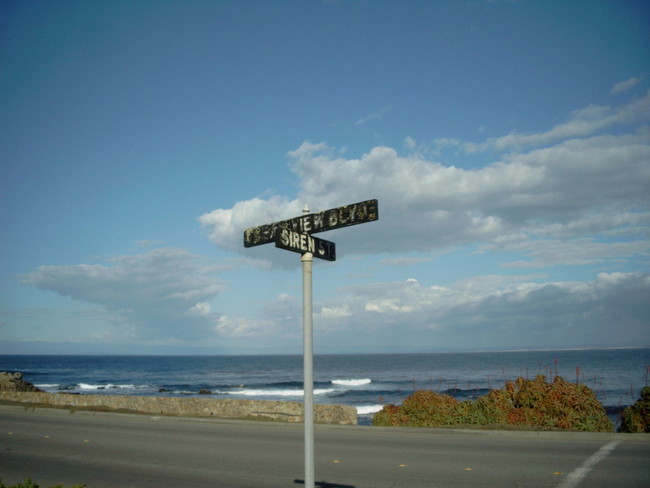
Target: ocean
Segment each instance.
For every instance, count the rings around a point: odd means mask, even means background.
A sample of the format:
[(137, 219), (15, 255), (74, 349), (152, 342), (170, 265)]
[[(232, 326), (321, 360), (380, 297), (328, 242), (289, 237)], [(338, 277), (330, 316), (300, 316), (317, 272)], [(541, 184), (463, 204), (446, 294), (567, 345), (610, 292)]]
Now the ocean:
[[(416, 389), (428, 389), (449, 394), (461, 400), (472, 399), (504, 386), (505, 382), (520, 377), (533, 378), (540, 373), (549, 378), (558, 375), (569, 381), (584, 383), (593, 390), (616, 425), (620, 409), (637, 401), (642, 387), (648, 386), (650, 371), (650, 348), (628, 348), (622, 349), (454, 353), (322, 355), (314, 356), (314, 387), (315, 403), (352, 405), (358, 410), (360, 424), (369, 426), (373, 414), (388, 403), (399, 404)], [(23, 372), (23, 378), (45, 391), (87, 394), (205, 397), (293, 401), (303, 401), (303, 368), (301, 355), (234, 356), (67, 356), (1, 355), (0, 371)]]

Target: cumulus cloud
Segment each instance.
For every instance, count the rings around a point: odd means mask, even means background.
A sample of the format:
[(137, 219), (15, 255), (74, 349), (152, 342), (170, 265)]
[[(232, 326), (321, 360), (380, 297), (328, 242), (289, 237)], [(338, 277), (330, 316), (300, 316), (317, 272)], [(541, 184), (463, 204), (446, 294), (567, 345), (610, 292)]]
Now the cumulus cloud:
[[(344, 333), (347, 341), (372, 342), (373, 337), (393, 337), (396, 345), (416, 347), (421, 345), (458, 348), (470, 338), (474, 347), (516, 348), (621, 345), (650, 340), (647, 325), (650, 321), (650, 311), (646, 304), (650, 291), (650, 275), (637, 273), (601, 273), (595, 280), (588, 282), (536, 282), (523, 277), (481, 276), (460, 281), (447, 286), (424, 286), (412, 279), (400, 282), (379, 283), (342, 288), (338, 296), (316, 308), (315, 322), (320, 332), (319, 342), (331, 345), (339, 334)], [(332, 309), (346, 312), (332, 313)]]
[[(425, 285), (414, 279), (354, 285), (341, 287), (333, 297), (314, 302), (314, 327), (315, 341), (320, 352), (351, 352), (357, 350), (405, 350), (456, 349), (466, 347), (469, 342), (473, 348), (525, 349), (543, 347), (583, 347), (622, 346), (632, 344), (647, 345), (650, 341), (650, 310), (647, 306), (647, 298), (650, 294), (650, 273), (601, 273), (592, 281), (544, 281), (541, 276), (518, 276), (490, 275), (467, 278), (445, 286)], [(298, 344), (300, 333), (294, 316), (299, 313), (297, 301), (284, 296), (258, 316), (263, 318), (222, 317), (219, 321), (219, 332), (227, 337), (268, 339), (278, 336), (292, 344)]]
[[(569, 121), (540, 134), (510, 135), (488, 141), (494, 149), (507, 150), (486, 166), (469, 169), (442, 164), (419, 153), (402, 155), (391, 147), (379, 146), (358, 158), (343, 157), (325, 143), (306, 142), (290, 153), (291, 169), (299, 178), (300, 189), (296, 198), (277, 196), (242, 201), (229, 209), (217, 209), (198, 218), (214, 242), (229, 250), (244, 252), (241, 241), (244, 228), (298, 216), (305, 202), (315, 211), (373, 198), (379, 201), (379, 221), (349, 230), (329, 232), (323, 238), (336, 237), (338, 255), (372, 253), (438, 252), (458, 246), (472, 244), (491, 251), (520, 249), (533, 267), (546, 263), (576, 264), (627, 258), (633, 255), (646, 254), (649, 223), (650, 141), (650, 95), (614, 107), (590, 106), (575, 112)], [(591, 243), (588, 254), (571, 259), (566, 250)], [(282, 256), (271, 252), (262, 256), (277, 265)], [(618, 124), (618, 129), (609, 133), (595, 133)], [(526, 146), (527, 150), (512, 150)]]
[(255, 310), (254, 316), (220, 316), (215, 328), (221, 337), (230, 338), (273, 338), (277, 340), (295, 340), (300, 337), (302, 322), (302, 311), (301, 306), (302, 302), (292, 295), (282, 292), (275, 300), (263, 302), (259, 310)]
[[(412, 138), (405, 138), (406, 155), (386, 146), (375, 147), (359, 157), (349, 157), (329, 145), (306, 141), (289, 153), (291, 171), (298, 177), (299, 189), (295, 197), (277, 196), (240, 201), (230, 209), (217, 209), (198, 218), (216, 244), (235, 252), (250, 254), (241, 244), (243, 228), (299, 216), (305, 202), (315, 211), (374, 198), (379, 200), (379, 222), (326, 233), (323, 237), (337, 242), (337, 256), (383, 254), (377, 265), (386, 269), (421, 264), (459, 248), (496, 257), (506, 275), (475, 276), (445, 286), (409, 280), (349, 286), (314, 305), (315, 329), (322, 347), (335, 352), (342, 333), (347, 347), (376, 348), (398, 345), (403, 348), (460, 347), (472, 336), (472, 347), (553, 347), (613, 345), (649, 343), (650, 312), (645, 303), (650, 293), (650, 276), (646, 273), (605, 272), (590, 281), (550, 281), (544, 270), (560, 266), (600, 266), (601, 270), (638, 269), (648, 259), (650, 226), (650, 95), (612, 106), (591, 105), (573, 112), (565, 122), (535, 134), (509, 134), (476, 144), (454, 139), (435, 139), (435, 150), (427, 151)], [(278, 332), (287, 334), (289, 320), (298, 313), (296, 301), (278, 300), (272, 310), (264, 310), (264, 320), (223, 318), (220, 331), (234, 336), (261, 335), (272, 323)], [(435, 156), (448, 148), (490, 152), (493, 161), (469, 168), (440, 163)], [(256, 258), (268, 260), (271, 266), (282, 266), (284, 254), (272, 249)], [(513, 275), (526, 269), (536, 271), (536, 275)]]
[(81, 301), (100, 305), (107, 311), (116, 330), (115, 336), (125, 341), (134, 340), (148, 340), (165, 341), (172, 340), (193, 341), (213, 335), (218, 315), (212, 312), (208, 301), (216, 296), (225, 286), (213, 276), (213, 269), (204, 263), (200, 257), (180, 249), (160, 248), (143, 254), (119, 256), (107, 259), (107, 264), (83, 264), (63, 266), (41, 266), (31, 273), (22, 277), (24, 283)]

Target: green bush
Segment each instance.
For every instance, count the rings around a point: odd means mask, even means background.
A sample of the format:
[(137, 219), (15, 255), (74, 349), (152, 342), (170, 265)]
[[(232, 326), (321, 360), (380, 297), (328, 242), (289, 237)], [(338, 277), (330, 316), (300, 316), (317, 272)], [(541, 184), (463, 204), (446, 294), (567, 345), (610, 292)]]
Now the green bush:
[(600, 432), (610, 432), (614, 430), (603, 407), (589, 388), (581, 384), (567, 382), (559, 376), (549, 383), (544, 376), (540, 375), (533, 380), (519, 378), (512, 382), (507, 382), (503, 390), (493, 390), (488, 394), (474, 401), (470, 400), (460, 402), (451, 396), (423, 390), (417, 391), (405, 399), (401, 406), (387, 405), (373, 417), (373, 425), (382, 426), (414, 426), (425, 427), (459, 425), (495, 425)]
[(640, 399), (633, 405), (626, 408), (622, 413), (622, 421), (619, 430), (621, 432), (636, 433), (650, 433), (650, 387), (644, 387), (641, 392)]
[[(0, 479), (0, 488), (40, 488), (39, 485), (31, 481), (31, 479), (26, 479), (24, 482), (13, 485), (5, 485)], [(75, 484), (70, 488), (84, 488), (87, 486), (84, 484)], [(67, 488), (63, 484), (60, 484), (49, 487), (52, 488)]]

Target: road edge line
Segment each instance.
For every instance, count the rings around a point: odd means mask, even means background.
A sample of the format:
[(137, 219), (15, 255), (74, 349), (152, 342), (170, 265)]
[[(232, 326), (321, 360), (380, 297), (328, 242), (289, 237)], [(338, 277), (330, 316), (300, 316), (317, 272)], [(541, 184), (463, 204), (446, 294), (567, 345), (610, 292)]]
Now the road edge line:
[(556, 488), (575, 488), (588, 474), (593, 468), (597, 464), (610, 454), (620, 443), (622, 441), (614, 440), (603, 446), (578, 467), (571, 472)]

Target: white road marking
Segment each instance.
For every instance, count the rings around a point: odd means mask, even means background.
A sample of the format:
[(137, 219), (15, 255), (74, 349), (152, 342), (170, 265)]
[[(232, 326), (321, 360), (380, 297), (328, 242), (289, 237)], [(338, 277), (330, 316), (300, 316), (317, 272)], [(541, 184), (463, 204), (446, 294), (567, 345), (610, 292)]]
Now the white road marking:
[(620, 441), (612, 441), (603, 446), (591, 456), (579, 467), (573, 470), (556, 488), (574, 488), (584, 479), (593, 468), (597, 464), (613, 451)]

